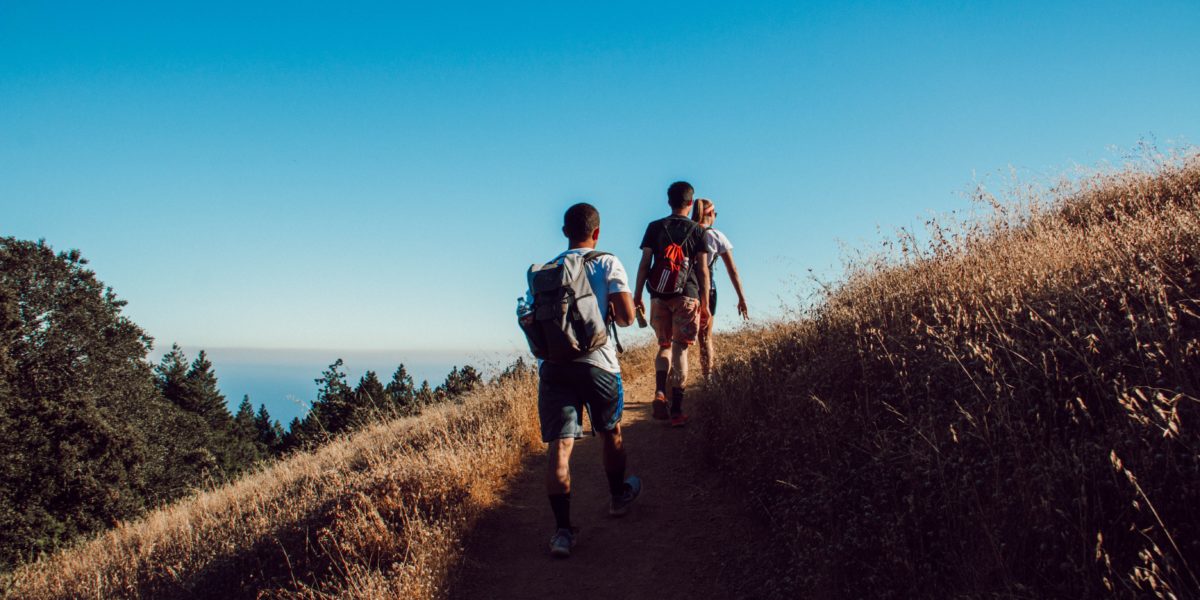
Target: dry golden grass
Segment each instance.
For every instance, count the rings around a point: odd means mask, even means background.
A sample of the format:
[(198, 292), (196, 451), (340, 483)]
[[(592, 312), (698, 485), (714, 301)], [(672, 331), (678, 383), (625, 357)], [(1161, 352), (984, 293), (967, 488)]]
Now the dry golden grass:
[(540, 447), (536, 421), (536, 378), (524, 371), (469, 396), (462, 403), (437, 406), (418, 417), (392, 420), (336, 441), (312, 453), (296, 455), (222, 488), (202, 493), (119, 527), (96, 539), (18, 570), (7, 583), (7, 594), (14, 598), (294, 598), (436, 598), (448, 568), (458, 558), (460, 537), (481, 511), (494, 504), (506, 477), (518, 470), (528, 451)]
[[(932, 224), (927, 242), (905, 234), (883, 255), (856, 259), (843, 283), (799, 319), (751, 328), (717, 338), (720, 363), (709, 384), (696, 390), (712, 457), (739, 479), (775, 530), (775, 550), (754, 557), (763, 597), (1200, 597), (1200, 351), (1200, 157), (1188, 155), (1125, 171), (1101, 173), (1018, 202), (995, 202), (991, 220), (951, 228)], [(198, 495), (15, 572), (3, 586), (13, 598), (433, 598), (442, 593), (447, 569), (459, 558), (461, 537), (538, 443), (535, 409), (536, 379), (527, 372), (416, 418), (386, 422), (308, 454), (296, 456), (225, 487)], [(645, 372), (654, 349), (643, 347), (623, 357), (627, 380)]]
[(1200, 299), (1200, 155), (1156, 158), (1126, 170), (1103, 172), (1004, 202), (979, 194), (995, 208), (992, 218), (969, 225), (931, 225), (924, 242), (904, 233), (880, 255), (854, 260), (846, 280), (800, 319), (718, 338), (720, 365), (698, 400), (706, 403), (712, 455), (741, 479), (773, 526), (783, 553), (762, 580), (763, 596), (848, 597), (1197, 597), (1200, 584)]
[[(498, 502), (508, 478), (517, 472), (531, 452), (543, 450), (536, 417), (537, 379), (532, 370), (516, 370), (457, 402), (434, 406), (418, 416), (384, 421), (310, 452), (294, 455), (228, 485), (187, 498), (43, 560), (20, 568), (2, 582), (6, 597), (26, 599), (195, 598), (374, 599), (442, 597), (449, 569), (461, 558), (461, 539), (481, 514)], [(624, 377), (631, 382), (651, 364), (651, 349), (639, 348), (626, 355), (637, 358)]]

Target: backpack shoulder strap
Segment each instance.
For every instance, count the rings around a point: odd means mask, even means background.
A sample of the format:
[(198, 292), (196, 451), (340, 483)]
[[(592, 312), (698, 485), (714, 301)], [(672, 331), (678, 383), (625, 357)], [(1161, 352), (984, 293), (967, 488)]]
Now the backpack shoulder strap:
[(670, 232), (669, 220), (664, 220), (662, 226), (662, 234), (665, 235), (669, 243), (668, 245), (675, 244), (673, 237)]
[[(606, 321), (605, 326), (609, 336), (614, 340), (618, 354), (625, 352), (617, 333), (616, 325), (610, 313)], [(585, 263), (604, 256), (613, 256), (608, 252), (594, 250), (587, 253), (582, 257)]]
[[(692, 226), (688, 231), (688, 232), (685, 236), (685, 241), (693, 235), (697, 229), (701, 230), (702, 238), (707, 232), (707, 230), (712, 228), (703, 228), (699, 223), (689, 220)], [(692, 253), (698, 252), (701, 248), (694, 248)]]

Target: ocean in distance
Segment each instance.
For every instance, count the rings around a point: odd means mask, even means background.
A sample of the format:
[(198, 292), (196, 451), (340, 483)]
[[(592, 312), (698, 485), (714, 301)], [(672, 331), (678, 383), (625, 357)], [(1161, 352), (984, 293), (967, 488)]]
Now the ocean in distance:
[[(348, 383), (352, 388), (369, 369), (386, 385), (401, 362), (419, 387), (422, 380), (428, 380), (431, 387), (435, 387), (444, 381), (451, 368), (472, 365), (488, 378), (510, 364), (523, 352), (518, 350), (502, 351), (465, 350), (461, 351), (348, 351), (313, 349), (203, 348), (212, 364), (220, 389), (227, 399), (231, 413), (235, 413), (243, 397), (248, 395), (257, 412), (259, 405), (265, 405), (272, 418), (279, 421), (286, 428), (292, 419), (306, 414), (318, 391), (315, 380), (339, 358), (343, 360)], [(148, 357), (156, 366), (168, 348), (156, 348)], [(195, 359), (201, 348), (184, 346), (183, 350), (190, 361)]]

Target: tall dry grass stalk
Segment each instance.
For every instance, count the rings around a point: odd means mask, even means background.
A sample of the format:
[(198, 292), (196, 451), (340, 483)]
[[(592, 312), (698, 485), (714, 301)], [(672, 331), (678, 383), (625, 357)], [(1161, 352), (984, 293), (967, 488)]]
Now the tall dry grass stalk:
[(420, 416), (378, 424), (307, 454), (296, 455), (229, 485), (184, 500), (73, 548), (16, 571), (5, 584), (8, 597), (27, 599), (194, 598), (433, 598), (441, 592), (446, 571), (459, 557), (461, 536), (481, 511), (494, 504), (506, 478), (517, 471), (530, 450), (541, 447), (536, 420), (536, 376), (525, 370), (470, 395), (461, 403), (435, 407)]
[(1000, 201), (981, 191), (980, 199), (994, 206), (992, 218), (969, 225), (931, 225), (928, 236), (901, 235), (882, 255), (856, 260), (845, 281), (799, 320), (718, 338), (721, 363), (703, 395), (711, 454), (741, 480), (772, 525), (783, 552), (762, 583), (764, 596), (844, 597), (1200, 597), (1200, 178), (1200, 155), (1159, 158), (1126, 170), (1097, 173), (1038, 194)]

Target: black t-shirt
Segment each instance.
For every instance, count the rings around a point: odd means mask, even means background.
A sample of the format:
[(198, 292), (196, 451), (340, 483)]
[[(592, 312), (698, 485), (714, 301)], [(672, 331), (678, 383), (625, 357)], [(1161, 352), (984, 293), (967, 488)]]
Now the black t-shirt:
[[(664, 248), (672, 243), (680, 244), (685, 256), (690, 257), (691, 266), (683, 294), (688, 297), (699, 299), (698, 267), (696, 255), (706, 250), (704, 239), (704, 228), (685, 216), (672, 215), (666, 218), (651, 222), (648, 226), (641, 242), (641, 249), (650, 248), (657, 262)], [(652, 298), (669, 298), (677, 294), (660, 294), (648, 289)]]

